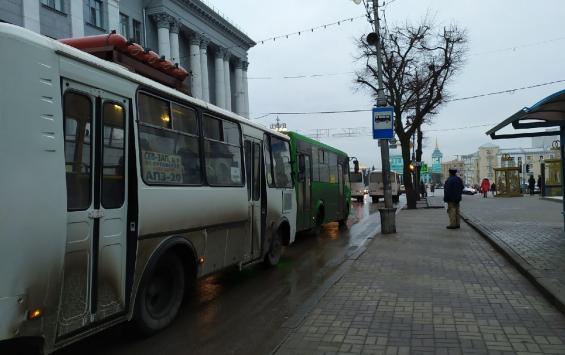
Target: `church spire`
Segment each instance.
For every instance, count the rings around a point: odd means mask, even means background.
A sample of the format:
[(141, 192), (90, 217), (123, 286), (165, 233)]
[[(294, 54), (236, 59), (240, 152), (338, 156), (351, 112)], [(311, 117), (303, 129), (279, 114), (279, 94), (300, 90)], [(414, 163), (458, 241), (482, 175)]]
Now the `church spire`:
[(437, 136), (435, 139), (435, 149), (437, 150), (438, 149), (438, 145)]

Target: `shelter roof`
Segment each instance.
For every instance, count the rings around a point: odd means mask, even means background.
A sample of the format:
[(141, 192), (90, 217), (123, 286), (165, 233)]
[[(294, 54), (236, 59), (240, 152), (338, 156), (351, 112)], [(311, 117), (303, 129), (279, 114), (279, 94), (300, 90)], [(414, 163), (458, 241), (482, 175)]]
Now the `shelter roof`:
[(523, 129), (544, 128), (565, 125), (565, 90), (561, 90), (539, 101), (530, 107), (524, 107), (485, 133), (493, 139), (518, 138), (526, 137), (547, 136), (555, 135), (555, 131), (529, 132), (510, 134), (497, 134), (498, 131), (511, 124), (514, 129)]

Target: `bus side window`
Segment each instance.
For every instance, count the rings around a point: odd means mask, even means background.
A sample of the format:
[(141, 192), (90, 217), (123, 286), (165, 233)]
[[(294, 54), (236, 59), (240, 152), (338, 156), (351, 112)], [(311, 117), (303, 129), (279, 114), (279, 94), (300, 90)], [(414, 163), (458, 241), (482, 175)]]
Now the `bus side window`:
[(267, 135), (265, 135), (264, 144), (264, 158), (265, 162), (266, 178), (267, 183), (269, 187), (273, 186), (272, 162), (271, 150), (270, 141), (270, 137)]
[(86, 210), (91, 204), (91, 170), (91, 161), (92, 157), (91, 146), (92, 102), (88, 96), (73, 92), (67, 92), (64, 96), (64, 112), (65, 158), (66, 174), (67, 196), (67, 208), (69, 211), (76, 210)]
[(319, 176), (319, 166), (318, 155), (318, 151), (317, 147), (312, 147), (312, 181), (316, 182), (320, 181)]
[(232, 122), (212, 117), (208, 115), (203, 115), (204, 144), (204, 150), (206, 166), (206, 175), (209, 184), (219, 186), (239, 186), (243, 185), (242, 175), (242, 163), (243, 159), (241, 153), (241, 134), (238, 125)]
[(292, 187), (292, 182), (290, 156), (290, 151), (288, 142), (287, 142), (275, 137), (271, 137), (271, 148), (273, 160), (274, 177), (276, 187), (283, 188)]
[(197, 185), (202, 183), (198, 126), (196, 111), (190, 108), (142, 93), (138, 97), (139, 127), (140, 157), (143, 179), (147, 184), (168, 185)]

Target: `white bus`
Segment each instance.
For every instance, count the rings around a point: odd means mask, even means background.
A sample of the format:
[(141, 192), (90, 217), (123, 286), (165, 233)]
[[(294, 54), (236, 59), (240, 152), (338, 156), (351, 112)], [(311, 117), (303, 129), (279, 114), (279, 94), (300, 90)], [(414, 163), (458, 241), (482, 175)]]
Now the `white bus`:
[[(384, 198), (384, 186), (381, 171), (372, 171), (369, 175), (369, 194), (371, 197), (373, 203), (377, 203), (380, 198)], [(390, 176), (392, 195), (393, 202), (398, 202), (401, 194), (400, 187), (400, 174), (391, 171)]]
[(351, 197), (356, 199), (359, 203), (364, 201), (365, 189), (365, 184), (362, 172), (357, 172), (351, 171), (350, 174), (350, 179)]
[(25, 340), (35, 340), (48, 353), (120, 322), (132, 320), (143, 333), (149, 334), (166, 327), (177, 315), (187, 284), (193, 280), (231, 265), (242, 267), (263, 261), (270, 265), (278, 263), (283, 246), (294, 242), (296, 209), (291, 172), (288, 137), (266, 129), (243, 118), (79, 50), (16, 26), (0, 23), (0, 198), (0, 346), (7, 346)]

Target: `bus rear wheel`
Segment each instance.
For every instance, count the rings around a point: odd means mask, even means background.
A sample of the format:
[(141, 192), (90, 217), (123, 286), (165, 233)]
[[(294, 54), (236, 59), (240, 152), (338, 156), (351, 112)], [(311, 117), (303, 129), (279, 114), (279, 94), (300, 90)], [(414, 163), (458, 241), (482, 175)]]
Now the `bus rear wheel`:
[(185, 270), (178, 256), (174, 253), (168, 252), (149, 270), (142, 280), (138, 291), (135, 309), (134, 320), (134, 324), (141, 334), (147, 336), (151, 335), (167, 327), (174, 319), (178, 313), (183, 299), (185, 287)]
[(269, 250), (265, 256), (264, 261), (265, 265), (269, 267), (273, 267), (277, 265), (279, 261), (282, 254), (283, 249), (283, 245), (282, 234), (280, 228), (273, 237), (270, 245)]

